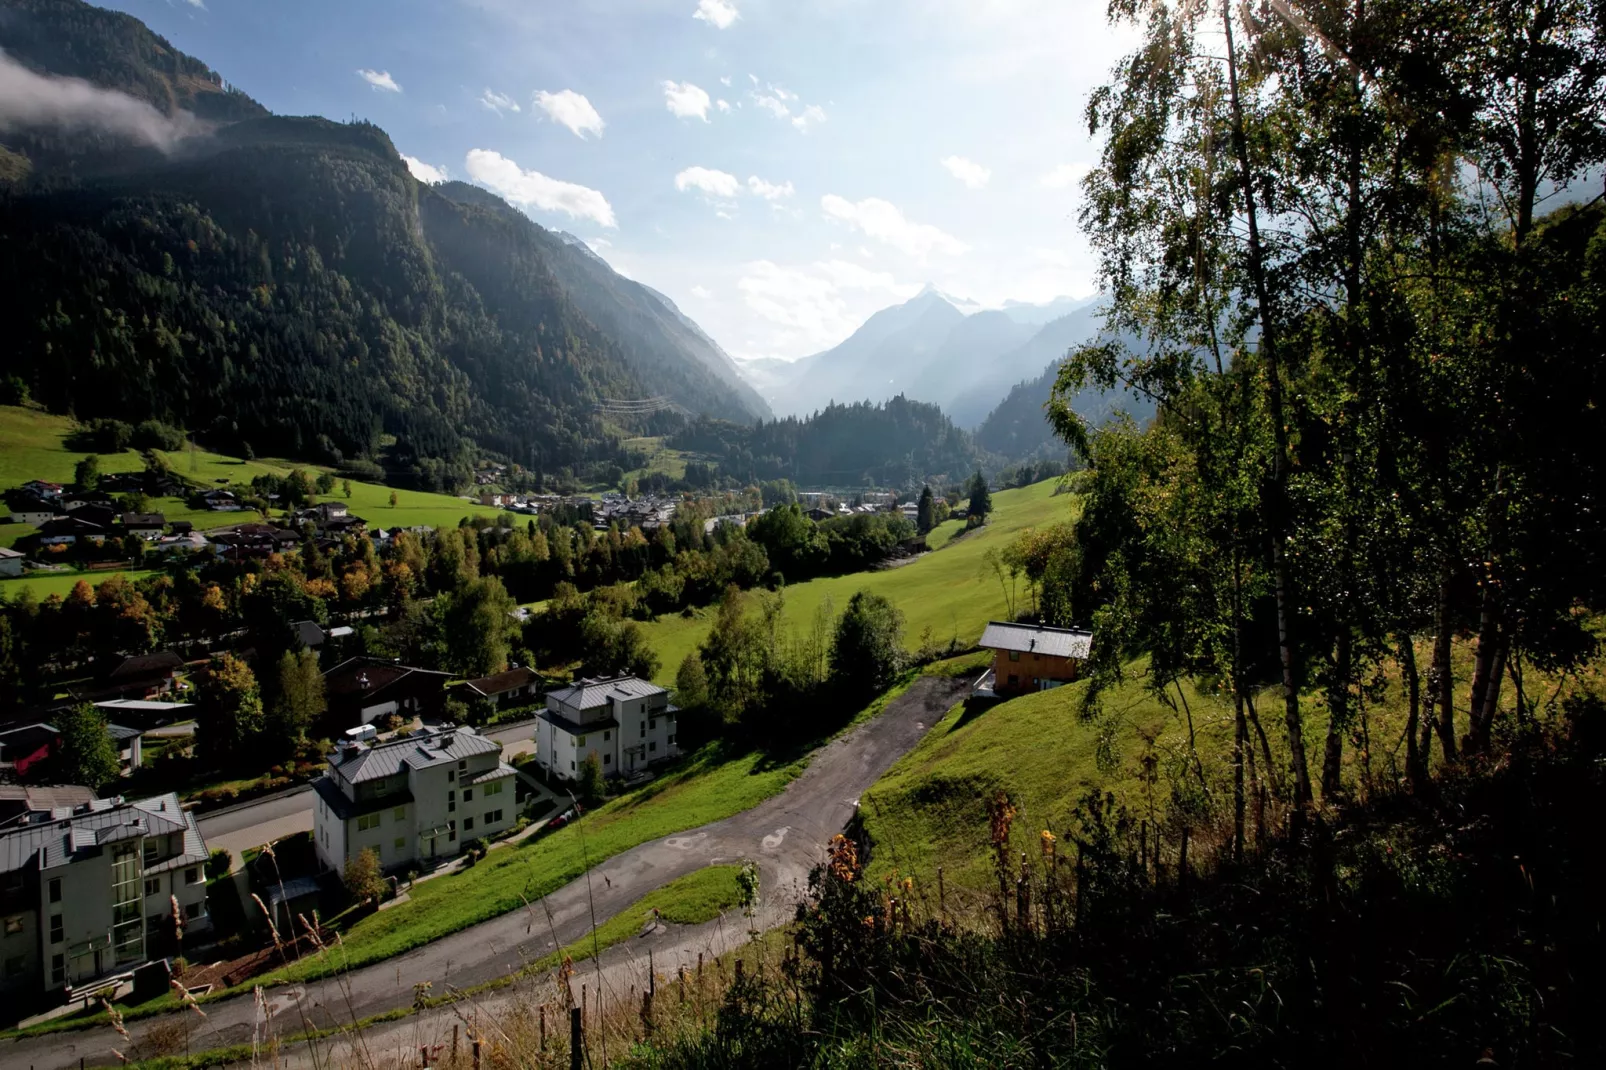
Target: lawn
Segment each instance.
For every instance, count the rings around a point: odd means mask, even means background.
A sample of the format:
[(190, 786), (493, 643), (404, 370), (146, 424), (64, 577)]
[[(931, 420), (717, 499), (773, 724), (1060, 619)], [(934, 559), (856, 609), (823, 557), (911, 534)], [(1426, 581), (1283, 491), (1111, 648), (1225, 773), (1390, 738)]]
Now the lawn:
[(690, 455), (678, 450), (662, 446), (662, 437), (638, 437), (623, 440), (622, 446), (628, 449), (644, 451), (648, 456), (647, 463), (643, 467), (625, 473), (626, 478), (642, 478), (655, 473), (661, 473), (673, 481), (685, 478), (686, 463)]
[[(1076, 498), (1055, 494), (1059, 481), (1050, 480), (1028, 487), (997, 492), (993, 497), (995, 512), (987, 525), (956, 540), (953, 535), (962, 528), (961, 522), (950, 522), (937, 529), (940, 549), (898, 568), (817, 579), (785, 588), (786, 618), (806, 625), (826, 600), (839, 612), (857, 590), (868, 590), (887, 596), (905, 615), (905, 644), (912, 650), (919, 647), (928, 630), (934, 643), (968, 645), (978, 639), (988, 620), (1006, 615), (1004, 591), (982, 558), (989, 549), (1003, 549), (1023, 530), (1071, 520)], [(657, 681), (671, 684), (682, 660), (705, 639), (717, 611), (708, 606), (689, 618), (669, 614), (644, 627), (650, 642), (661, 659)]]
[[(72, 482), (75, 464), (88, 453), (68, 449), (63, 440), (74, 427), (72, 419), (17, 406), (0, 406), (0, 489), (12, 488), (35, 479), (65, 484)], [(105, 473), (143, 470), (143, 459), (136, 451), (126, 450), (118, 454), (100, 455), (100, 470)]]
[[(713, 743), (692, 755), (674, 771), (629, 794), (611, 801), (565, 829), (493, 851), (479, 865), (414, 885), (408, 902), (363, 919), (342, 935), (345, 960), (339, 968), (355, 968), (388, 958), (538, 900), (607, 858), (645, 842), (739, 813), (780, 792), (803, 768), (805, 759), (779, 764), (753, 752), (731, 757)], [(335, 964), (311, 959), (271, 973), (258, 981), (264, 984), (309, 980), (335, 971)]]
[(160, 570), (136, 569), (132, 570), (102, 570), (91, 572), (34, 572), (25, 576), (0, 580), (0, 594), (11, 601), (19, 596), (24, 588), (31, 588), (36, 599), (43, 601), (53, 594), (66, 598), (79, 580), (86, 580), (93, 588), (115, 576), (120, 576), (132, 582), (161, 574)]
[(741, 899), (736, 879), (741, 867), (737, 865), (712, 865), (676, 879), (642, 898), (596, 927), (594, 932), (568, 946), (549, 960), (537, 964), (535, 970), (553, 965), (565, 955), (577, 962), (637, 936), (653, 916), (655, 908), (661, 921), (684, 925), (703, 924), (736, 907)]

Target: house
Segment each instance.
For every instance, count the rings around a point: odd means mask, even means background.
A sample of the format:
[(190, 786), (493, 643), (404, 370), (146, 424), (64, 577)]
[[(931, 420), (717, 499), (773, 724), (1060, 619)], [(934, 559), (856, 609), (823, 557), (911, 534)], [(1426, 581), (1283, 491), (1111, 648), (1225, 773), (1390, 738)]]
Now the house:
[(211, 541), (221, 548), (220, 552), (236, 556), (265, 556), (294, 549), (300, 544), (301, 538), (299, 534), (289, 529), (258, 522), (247, 522), (212, 530), (207, 534)]
[(109, 723), (115, 719), (118, 723), (149, 728), (188, 718), (193, 718), (199, 709), (196, 705), (184, 702), (141, 699), (109, 699), (93, 702), (94, 706), (103, 712)]
[(40, 525), (39, 544), (43, 546), (58, 545), (72, 545), (82, 538), (87, 542), (98, 544), (102, 543), (108, 534), (105, 526), (76, 517), (59, 517)]
[(0, 784), (0, 829), (35, 823), (50, 822), (54, 812), (63, 809), (70, 811), (95, 799), (95, 794), (90, 788), (74, 785), (51, 785), (47, 786)]
[(126, 974), (141, 963), (175, 951), (174, 901), (182, 916), (186, 937), (209, 928), (203, 867), (208, 852), (193, 815), (184, 812), (175, 793), (129, 803), (115, 797), (52, 810), (51, 820), (25, 823), (0, 833), (0, 991), (16, 995), (67, 992), (110, 976)]
[(166, 524), (165, 517), (162, 513), (125, 513), (120, 515), (120, 523), (125, 535), (137, 535), (148, 542), (158, 539), (163, 535)]
[(817, 523), (832, 519), (836, 514), (829, 510), (818, 507), (808, 509), (806, 515), (813, 521)]
[(356, 741), (343, 741), (330, 757), (326, 774), (314, 782), (314, 836), (317, 855), (324, 865), (342, 872), (347, 862), (365, 849), (374, 848), (386, 870), (429, 861), (457, 855), (466, 841), (505, 832), (517, 817), (515, 769), (501, 761), (502, 745), (462, 726), (444, 729), (423, 729), (368, 746)]
[(180, 555), (199, 552), (211, 545), (208, 539), (200, 533), (192, 530), (187, 532), (161, 536), (154, 539), (152, 547), (156, 553)]
[(26, 555), (9, 548), (0, 547), (0, 577), (16, 577), (22, 575)]
[(543, 679), (531, 668), (515, 666), (505, 672), (469, 681), (465, 686), (468, 691), (477, 696), (489, 699), (501, 707), (519, 706), (537, 700), (542, 692)]
[[(27, 775), (34, 765), (48, 759), (59, 742), (60, 733), (53, 723), (41, 721), (32, 723), (15, 723), (0, 730), (0, 769), (21, 776)], [(121, 775), (128, 775), (141, 764), (141, 738), (143, 733), (138, 729), (108, 723), (107, 731), (119, 755)]]
[(537, 761), (552, 775), (562, 779), (577, 779), (580, 765), (592, 754), (598, 755), (605, 775), (626, 775), (679, 756), (676, 740), (678, 709), (669, 703), (666, 689), (629, 675), (600, 679), (583, 679), (547, 694), (546, 708), (537, 721), (535, 736)]
[(479, 504), (488, 507), (501, 507), (504, 503), (505, 496), (500, 493), (486, 492), (482, 492), (479, 497)]
[(444, 707), (444, 687), (453, 677), (448, 673), (411, 667), (381, 658), (359, 656), (341, 662), (323, 674), (330, 717), (334, 723), (346, 727), (370, 723), (392, 714), (405, 717), (439, 714)]
[(351, 626), (338, 626), (327, 629), (310, 620), (292, 622), (291, 627), (295, 632), (297, 638), (302, 645), (310, 649), (317, 649), (330, 639), (342, 639), (355, 633)]
[(183, 659), (174, 651), (159, 651), (153, 653), (126, 658), (107, 677), (107, 686), (125, 696), (136, 695), (141, 698), (149, 699), (173, 691), (177, 675), (184, 667)]
[(21, 485), (20, 490), (46, 500), (53, 500), (59, 503), (62, 497), (64, 489), (62, 484), (37, 480), (33, 480)]
[(66, 515), (70, 518), (87, 522), (102, 528), (111, 528), (119, 515), (109, 503), (101, 501), (74, 501), (66, 503)]
[(62, 515), (59, 497), (48, 499), (27, 492), (17, 491), (7, 495), (7, 502), (13, 522), (40, 526)]
[(1092, 632), (1086, 630), (1049, 627), (1042, 625), (989, 622), (978, 645), (995, 653), (989, 681), (984, 680), (984, 685), (999, 695), (1011, 695), (1053, 688), (1077, 679), (1080, 665), (1091, 653)]
[(202, 507), (212, 511), (241, 511), (243, 507), (235, 494), (231, 491), (219, 489), (214, 489), (206, 492), (199, 497)]

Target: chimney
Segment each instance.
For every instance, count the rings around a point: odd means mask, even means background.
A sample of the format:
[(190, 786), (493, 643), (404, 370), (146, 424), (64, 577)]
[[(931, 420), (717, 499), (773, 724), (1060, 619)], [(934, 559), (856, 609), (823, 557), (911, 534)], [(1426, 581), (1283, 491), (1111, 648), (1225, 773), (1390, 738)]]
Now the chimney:
[(336, 765), (355, 757), (362, 748), (355, 740), (343, 740), (338, 745)]
[(365, 671), (360, 673), (357, 679), (357, 683), (361, 689), (365, 690), (369, 689), (370, 683)]

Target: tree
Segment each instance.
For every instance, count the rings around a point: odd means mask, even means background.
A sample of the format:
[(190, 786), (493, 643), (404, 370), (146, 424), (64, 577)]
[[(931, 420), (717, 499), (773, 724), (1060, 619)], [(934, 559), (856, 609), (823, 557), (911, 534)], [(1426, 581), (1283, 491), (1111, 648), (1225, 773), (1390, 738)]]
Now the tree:
[(917, 512), (917, 529), (919, 534), (925, 535), (936, 525), (936, 519), (934, 497), (931, 487), (927, 485), (923, 489), (918, 501)]
[(393, 489), (390, 493), (388, 499), (390, 507), (394, 509), (398, 503), (398, 493)]
[(343, 875), (345, 886), (352, 899), (360, 903), (378, 900), (384, 893), (386, 886), (378, 853), (374, 848), (367, 848), (347, 860)]
[(969, 517), (978, 522), (985, 519), (992, 511), (992, 502), (987, 482), (981, 471), (977, 470), (971, 480), (969, 490)]
[(884, 596), (861, 590), (852, 597), (838, 623), (829, 653), (829, 662), (833, 681), (848, 694), (868, 696), (881, 693), (894, 682), (906, 659), (902, 644), (903, 616)]
[(697, 709), (705, 705), (708, 699), (708, 679), (697, 651), (688, 653), (677, 670), (676, 679), (676, 701), (684, 709)]
[(581, 800), (590, 805), (594, 805), (606, 797), (607, 787), (602, 765), (597, 753), (593, 751), (584, 758), (580, 766), (577, 790)]
[(260, 741), (264, 728), (264, 711), (256, 678), (247, 664), (228, 652), (214, 659), (199, 685), (199, 700), (202, 712), (198, 731), (200, 751), (219, 766), (231, 766), (250, 757), (252, 748)]
[(457, 593), (440, 596), (437, 614), (445, 649), (445, 665), (449, 670), (471, 677), (485, 676), (502, 670), (506, 665), (512, 642), (518, 637), (519, 623), (513, 614), (517, 607), (498, 577), (488, 576), (469, 581)]
[(98, 488), (100, 477), (100, 460), (97, 454), (89, 454), (75, 463), (73, 481), (80, 490), (90, 491)]
[(348, 499), (352, 497), (353, 491), (352, 484), (350, 479), (343, 479), (341, 485), (344, 497)]
[(265, 741), (270, 747), (281, 748), (280, 754), (288, 756), (304, 741), (307, 731), (327, 709), (323, 678), (316, 653), (308, 648), (295, 652), (286, 651), (280, 658), (277, 667), (276, 694), (268, 712)]
[(99, 709), (87, 703), (81, 703), (64, 709), (57, 717), (55, 725), (60, 741), (55, 756), (55, 774), (65, 782), (84, 785), (96, 791), (118, 778), (120, 771), (118, 752), (109, 735), (105, 716)]

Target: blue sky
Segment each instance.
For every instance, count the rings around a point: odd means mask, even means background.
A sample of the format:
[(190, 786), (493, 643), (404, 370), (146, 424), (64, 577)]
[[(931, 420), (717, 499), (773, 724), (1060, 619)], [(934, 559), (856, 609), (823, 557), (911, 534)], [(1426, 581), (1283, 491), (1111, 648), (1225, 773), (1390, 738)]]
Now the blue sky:
[(1076, 228), (1077, 178), (1094, 156), (1082, 108), (1127, 43), (1103, 23), (1104, 0), (323, 0), (112, 0), (278, 113), (367, 118), (386, 128), (401, 151), (422, 166), (494, 189), (546, 226), (581, 236), (620, 271), (665, 292), (738, 358), (803, 356), (839, 342), (871, 312), (912, 296), (925, 282), (986, 305), (1092, 293), (1095, 261)]

